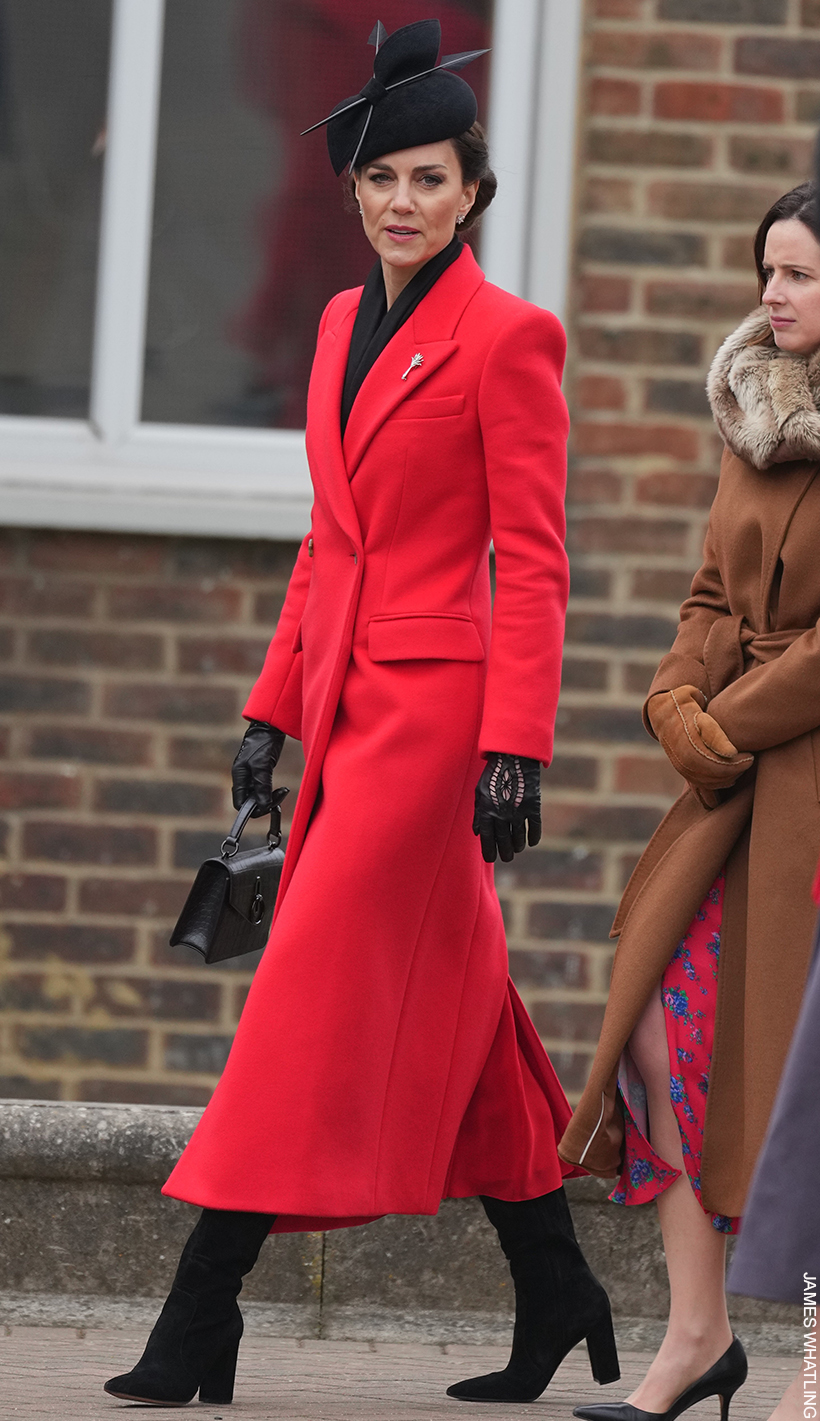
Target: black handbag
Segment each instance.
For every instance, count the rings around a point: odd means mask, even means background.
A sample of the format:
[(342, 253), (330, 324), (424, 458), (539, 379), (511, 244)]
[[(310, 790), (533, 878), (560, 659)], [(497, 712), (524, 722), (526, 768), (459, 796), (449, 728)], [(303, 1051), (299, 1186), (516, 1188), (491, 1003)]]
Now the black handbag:
[(281, 788), (274, 792), (266, 846), (239, 852), (239, 839), (255, 807), (255, 801), (249, 798), (243, 805), (221, 847), (220, 857), (209, 858), (201, 865), (170, 939), (170, 946), (186, 945), (201, 953), (208, 964), (220, 962), (264, 948), (269, 934), (285, 853), (279, 846), (281, 839), (280, 805), (288, 790)]

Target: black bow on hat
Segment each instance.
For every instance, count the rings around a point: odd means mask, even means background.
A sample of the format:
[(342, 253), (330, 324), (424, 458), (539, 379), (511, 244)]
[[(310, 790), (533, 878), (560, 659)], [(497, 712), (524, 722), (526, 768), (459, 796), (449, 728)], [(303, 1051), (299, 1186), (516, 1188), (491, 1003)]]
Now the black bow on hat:
[(431, 19), (404, 26), (388, 37), (382, 22), (377, 23), (368, 42), (376, 47), (373, 76), (359, 94), (338, 104), (330, 116), (303, 132), (310, 133), (326, 124), (330, 159), (337, 176), (346, 166), (359, 167), (384, 154), (448, 139), (467, 131), (476, 120), (477, 106), (471, 87), (453, 72), (489, 51), (482, 49), (449, 56), (437, 63), (441, 41), (440, 21)]

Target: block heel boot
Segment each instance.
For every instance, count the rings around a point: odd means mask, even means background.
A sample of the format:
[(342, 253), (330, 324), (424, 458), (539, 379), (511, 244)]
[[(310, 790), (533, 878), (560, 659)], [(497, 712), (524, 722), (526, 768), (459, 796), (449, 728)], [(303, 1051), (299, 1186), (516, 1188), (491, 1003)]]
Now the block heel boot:
[(201, 1402), (227, 1406), (232, 1400), (238, 1351), (244, 1323), (236, 1299), (241, 1289), (243, 1276), (253, 1268), (276, 1215), (205, 1209), (185, 1246), (170, 1293), (147, 1342), (143, 1356), (131, 1372), (110, 1379), (103, 1390), (120, 1399), (156, 1405), (184, 1405), (198, 1393)]
[(601, 1385), (618, 1380), (620, 1373), (608, 1296), (589, 1268), (577, 1242), (564, 1190), (560, 1189), (536, 1199), (512, 1202), (481, 1196), (485, 1212), (498, 1233), (500, 1245), (509, 1262), (515, 1290), (516, 1313), (511, 1357), (504, 1370), (457, 1383), (446, 1390), (449, 1396), (466, 1401), (519, 1403), (533, 1401), (542, 1394), (564, 1357), (582, 1340), (586, 1340), (593, 1376)]

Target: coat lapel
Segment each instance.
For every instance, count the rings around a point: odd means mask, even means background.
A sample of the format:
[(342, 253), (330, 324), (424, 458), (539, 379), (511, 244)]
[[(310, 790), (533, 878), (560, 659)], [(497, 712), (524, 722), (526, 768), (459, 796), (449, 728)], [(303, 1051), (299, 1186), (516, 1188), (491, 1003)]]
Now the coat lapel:
[[(763, 540), (762, 557), (761, 602), (759, 617), (759, 626), (761, 630), (769, 629), (769, 608), (774, 574), (792, 521), (803, 499), (820, 471), (820, 464), (804, 464), (797, 467), (784, 489), (785, 495), (783, 516), (776, 521), (769, 519), (763, 524), (762, 532)], [(764, 478), (781, 477), (775, 465), (775, 474), (770, 470), (765, 471)]]
[(447, 269), (386, 347), (368, 373), (354, 402), (348, 422), (343, 447), (348, 478), (352, 479), (375, 434), (406, 397), (418, 389), (460, 347), (455, 332), (465, 308), (485, 279), (470, 250), (466, 248), (457, 261)]
[(361, 546), (361, 529), (353, 500), (342, 448), (340, 409), (343, 384), (352, 330), (358, 304), (358, 293), (349, 293), (350, 300), (336, 321), (328, 325), (320, 338), (314, 360), (308, 399), (307, 453), (316, 492), (323, 495), (337, 523), (360, 550)]

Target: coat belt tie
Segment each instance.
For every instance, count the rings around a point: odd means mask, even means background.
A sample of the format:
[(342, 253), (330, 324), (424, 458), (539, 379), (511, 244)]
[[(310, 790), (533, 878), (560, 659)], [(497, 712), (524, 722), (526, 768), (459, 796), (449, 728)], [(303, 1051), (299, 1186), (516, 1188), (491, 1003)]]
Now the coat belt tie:
[(795, 641), (815, 628), (783, 629), (761, 633), (754, 630), (743, 616), (725, 616), (717, 619), (710, 629), (705, 642), (703, 657), (712, 698), (756, 664), (765, 664), (777, 659)]

